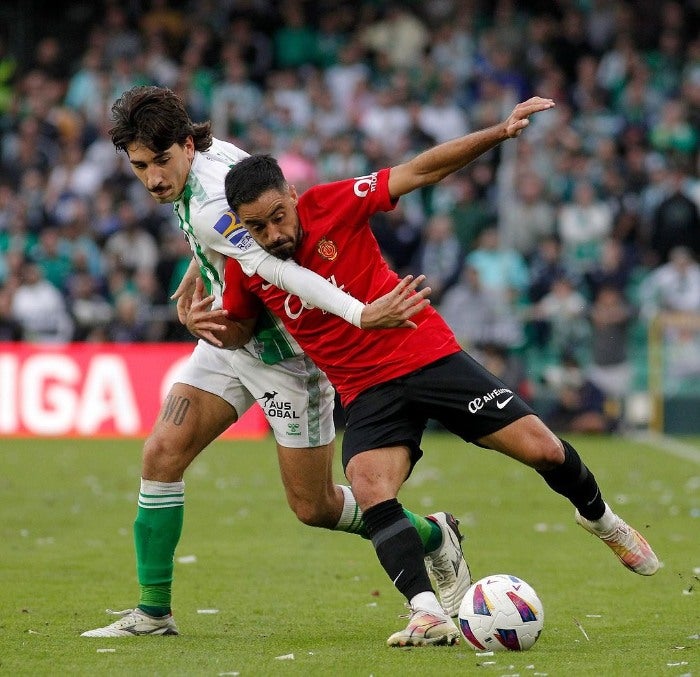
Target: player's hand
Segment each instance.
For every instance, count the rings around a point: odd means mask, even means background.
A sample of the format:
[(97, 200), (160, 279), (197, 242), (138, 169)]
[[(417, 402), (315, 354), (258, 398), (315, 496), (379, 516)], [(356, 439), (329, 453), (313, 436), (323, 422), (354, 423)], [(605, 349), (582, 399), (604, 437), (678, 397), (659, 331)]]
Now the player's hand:
[(414, 279), (412, 275), (408, 275), (401, 280), (392, 291), (366, 305), (362, 312), (361, 319), (362, 329), (399, 328), (410, 328), (415, 329), (417, 325), (409, 319), (427, 307), (431, 303), (428, 297), (431, 291), (430, 286), (417, 290), (418, 286), (426, 279), (424, 275), (420, 275)]
[(217, 347), (225, 347), (222, 341), (215, 332), (225, 332), (227, 328), (221, 321), (226, 318), (227, 311), (223, 309), (211, 310), (211, 306), (214, 300), (214, 295), (204, 296), (204, 285), (202, 277), (198, 276), (194, 282), (194, 291), (190, 297), (184, 323), (189, 331), (196, 337), (200, 338)]
[(529, 125), (529, 117), (535, 113), (552, 108), (556, 105), (552, 99), (539, 97), (536, 96), (518, 104), (505, 122), (506, 132), (507, 136), (511, 138), (519, 136), (525, 127)]
[(190, 264), (178, 286), (170, 298), (177, 301), (177, 312), (179, 321), (185, 326), (187, 323), (187, 317), (192, 301), (192, 297), (195, 291), (196, 280), (201, 279), (198, 267), (193, 260)]

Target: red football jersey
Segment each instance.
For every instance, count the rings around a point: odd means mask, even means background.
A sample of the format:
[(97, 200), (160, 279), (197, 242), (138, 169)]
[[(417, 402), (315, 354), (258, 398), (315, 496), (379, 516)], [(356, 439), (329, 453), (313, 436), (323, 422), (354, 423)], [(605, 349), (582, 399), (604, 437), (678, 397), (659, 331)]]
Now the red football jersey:
[[(224, 305), (235, 317), (238, 302), (236, 297), (242, 285), (258, 296), (277, 315), (306, 352), (327, 375), (346, 405), (367, 388), (411, 372), (461, 349), (452, 331), (436, 311), (430, 306), (414, 317), (417, 329), (362, 330), (336, 316), (306, 305), (299, 298), (271, 285), (259, 276), (246, 277), (236, 260), (230, 259), (226, 267), (226, 287), (230, 293), (224, 295)], [(315, 186), (301, 195), (296, 206), (304, 236), (294, 258), (300, 265), (313, 270), (363, 302), (368, 303), (391, 291), (400, 279), (385, 263), (369, 223), (369, 217), (376, 212), (393, 210), (394, 206), (388, 191), (389, 168), (367, 176)]]

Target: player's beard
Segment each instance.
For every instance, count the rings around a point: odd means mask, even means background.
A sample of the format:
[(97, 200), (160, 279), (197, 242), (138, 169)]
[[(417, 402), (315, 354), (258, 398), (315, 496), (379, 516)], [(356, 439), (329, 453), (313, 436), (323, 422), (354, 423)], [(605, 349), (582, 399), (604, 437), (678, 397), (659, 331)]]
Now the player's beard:
[(294, 242), (289, 239), (285, 241), (276, 243), (276, 244), (267, 248), (267, 251), (275, 257), (283, 260), (287, 260), (292, 258), (296, 248)]
[(274, 244), (268, 247), (267, 251), (275, 257), (284, 260), (292, 259), (299, 245), (304, 231), (297, 227), (296, 236), (286, 236), (278, 237)]

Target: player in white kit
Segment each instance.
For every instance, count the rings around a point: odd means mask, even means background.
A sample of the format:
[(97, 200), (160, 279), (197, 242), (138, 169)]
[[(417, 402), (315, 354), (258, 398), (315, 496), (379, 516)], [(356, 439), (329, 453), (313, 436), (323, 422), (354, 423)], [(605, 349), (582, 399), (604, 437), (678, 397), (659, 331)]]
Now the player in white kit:
[[(281, 474), (290, 507), (304, 524), (365, 535), (361, 513), (348, 486), (335, 484), (331, 475), (335, 433), (333, 422), (334, 391), (324, 373), (313, 364), (275, 317), (261, 306), (255, 323), (228, 323), (223, 310), (209, 331), (204, 331), (166, 398), (152, 432), (144, 444), (141, 482), (134, 530), (140, 597), (137, 608), (116, 612), (121, 618), (108, 626), (85, 632), (82, 636), (111, 637), (179, 634), (170, 609), (174, 554), (182, 529), (184, 509), (184, 472), (197, 455), (258, 400), (275, 435)], [(168, 88), (136, 87), (124, 93), (112, 108), (114, 126), (110, 132), (115, 147), (128, 155), (134, 173), (158, 203), (173, 203), (175, 214), (193, 252), (193, 260), (177, 292), (179, 318), (186, 323), (188, 315), (199, 310), (222, 307), (225, 256), (236, 258), (248, 275), (256, 272), (271, 283), (295, 294), (309, 304), (335, 314), (364, 329), (412, 326), (410, 318), (427, 304), (427, 290), (415, 292), (418, 280), (405, 279), (389, 294), (366, 306), (318, 275), (290, 261), (281, 261), (259, 247), (227, 208), (223, 180), (230, 167), (248, 154), (233, 145), (211, 136), (209, 123), (192, 123), (181, 100)], [(460, 547), (461, 536), (454, 520), (446, 512), (424, 517), (405, 511), (420, 533), (442, 597), (452, 599), (468, 586), (471, 578)], [(251, 339), (240, 350), (228, 350), (211, 345), (218, 331), (233, 332)], [(197, 278), (203, 279), (207, 296), (201, 301), (201, 288), (194, 293)]]

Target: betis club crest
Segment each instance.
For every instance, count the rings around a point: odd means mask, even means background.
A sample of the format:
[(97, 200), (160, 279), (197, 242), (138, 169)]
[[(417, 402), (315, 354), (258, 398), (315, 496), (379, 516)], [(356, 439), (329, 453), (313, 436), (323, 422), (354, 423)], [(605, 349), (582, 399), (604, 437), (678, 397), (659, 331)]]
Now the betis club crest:
[(317, 245), (317, 250), (320, 256), (325, 259), (331, 261), (335, 260), (337, 256), (338, 252), (336, 245), (333, 241), (325, 238), (321, 238)]

